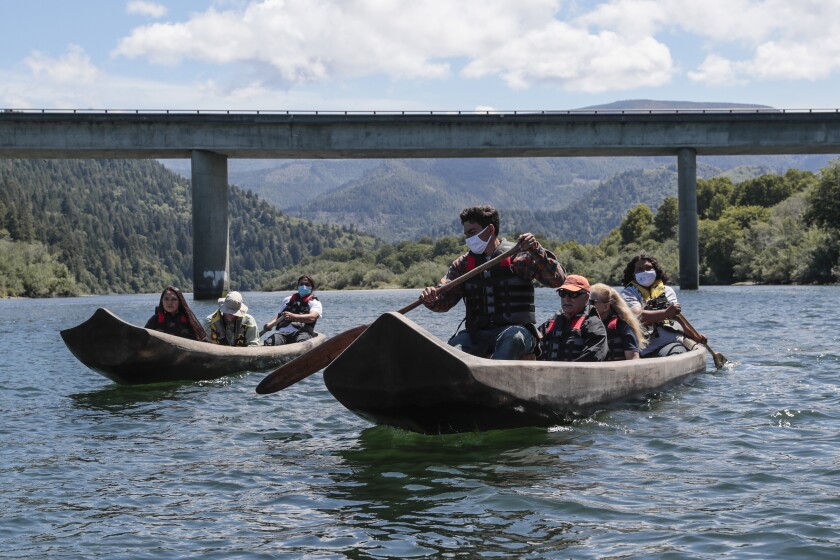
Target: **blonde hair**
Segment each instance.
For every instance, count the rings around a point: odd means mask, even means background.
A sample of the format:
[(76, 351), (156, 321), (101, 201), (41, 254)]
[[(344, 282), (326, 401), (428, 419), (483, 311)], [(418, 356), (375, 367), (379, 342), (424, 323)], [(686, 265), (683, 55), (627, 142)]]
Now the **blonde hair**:
[(647, 341), (643, 333), (641, 325), (638, 319), (618, 292), (614, 288), (602, 283), (597, 283), (591, 286), (590, 297), (594, 297), (601, 301), (608, 299), (611, 311), (620, 319), (627, 323), (636, 336), (640, 349), (642, 349), (647, 345)]

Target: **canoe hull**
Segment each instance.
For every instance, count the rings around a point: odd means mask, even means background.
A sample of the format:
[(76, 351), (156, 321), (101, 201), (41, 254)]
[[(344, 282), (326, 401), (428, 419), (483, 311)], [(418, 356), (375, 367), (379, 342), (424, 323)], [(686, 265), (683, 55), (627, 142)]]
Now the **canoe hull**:
[(651, 393), (706, 371), (706, 355), (699, 349), (665, 358), (599, 363), (582, 363), (478, 359), (452, 348), (402, 315), (389, 313), (378, 319), (324, 371), (324, 381), (329, 391), (348, 409), (371, 422), (432, 434), (537, 426), (551, 426), (615, 403)]
[(61, 331), (64, 342), (77, 359), (89, 368), (119, 384), (131, 385), (163, 382), (208, 380), (248, 371), (263, 372), (274, 369), (322, 343), (325, 339), (323, 333), (304, 343), (272, 347), (255, 347), (239, 348), (216, 345), (183, 338), (135, 326), (125, 322), (106, 309), (100, 308), (85, 322), (75, 327)]

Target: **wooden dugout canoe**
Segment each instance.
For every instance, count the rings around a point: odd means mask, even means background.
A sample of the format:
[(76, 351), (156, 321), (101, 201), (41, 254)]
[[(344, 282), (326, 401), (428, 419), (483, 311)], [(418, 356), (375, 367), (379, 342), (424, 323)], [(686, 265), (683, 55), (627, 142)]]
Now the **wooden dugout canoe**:
[(429, 434), (449, 433), (535, 426), (547, 427), (633, 397), (647, 395), (666, 386), (677, 383), (706, 370), (706, 354), (699, 346), (685, 353), (664, 358), (594, 363), (552, 362), (520, 360), (492, 360), (475, 357), (454, 349), (401, 314), (387, 313), (379, 318), (323, 371), (325, 386), (350, 411), (372, 422)]
[(88, 320), (75, 327), (64, 330), (60, 333), (67, 347), (84, 365), (117, 383), (129, 385), (175, 381), (188, 381), (207, 380), (248, 371), (263, 372), (274, 369), (324, 342), (326, 338), (322, 333), (305, 342), (281, 346), (235, 347), (222, 346), (183, 338), (129, 324), (106, 309), (100, 307)]

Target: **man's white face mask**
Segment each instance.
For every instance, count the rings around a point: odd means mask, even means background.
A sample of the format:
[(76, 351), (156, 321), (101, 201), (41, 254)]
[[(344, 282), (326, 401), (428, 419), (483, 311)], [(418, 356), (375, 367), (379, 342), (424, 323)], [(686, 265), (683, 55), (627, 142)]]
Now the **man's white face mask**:
[(466, 238), (466, 243), (470, 251), (476, 254), (482, 254), (485, 250), (489, 242), (491, 235), (487, 240), (483, 240), (479, 237), (489, 228), (489, 225), (478, 233), (470, 237)]

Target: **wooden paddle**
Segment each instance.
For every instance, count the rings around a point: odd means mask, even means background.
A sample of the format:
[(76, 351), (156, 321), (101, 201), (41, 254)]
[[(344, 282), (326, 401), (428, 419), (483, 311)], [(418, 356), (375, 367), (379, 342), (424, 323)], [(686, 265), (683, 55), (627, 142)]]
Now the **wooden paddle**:
[[(699, 341), (701, 337), (699, 333), (681, 313), (675, 316), (676, 320), (682, 325), (689, 337)], [(728, 360), (720, 353), (713, 351), (708, 343), (702, 343), (712, 356), (715, 365), (717, 369), (721, 369)]]
[[(274, 371), (268, 374), (258, 385), (255, 391), (259, 394), (267, 394), (281, 390), (303, 379), (327, 366), (357, 338), (364, 332), (368, 325), (361, 325), (329, 338), (319, 346), (284, 364)], [(521, 251), (517, 243), (511, 248), (481, 265), (451, 281), (440, 286), (437, 293), (443, 293), (461, 284), (471, 278), (498, 264), (503, 260)], [(405, 314), (422, 304), (422, 299), (418, 299), (399, 310), (398, 313)]]

